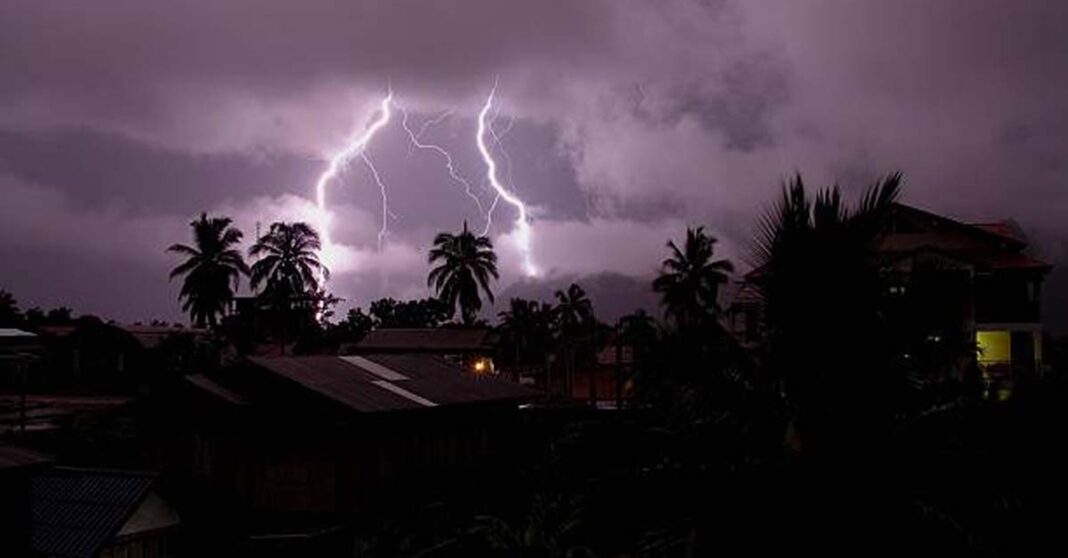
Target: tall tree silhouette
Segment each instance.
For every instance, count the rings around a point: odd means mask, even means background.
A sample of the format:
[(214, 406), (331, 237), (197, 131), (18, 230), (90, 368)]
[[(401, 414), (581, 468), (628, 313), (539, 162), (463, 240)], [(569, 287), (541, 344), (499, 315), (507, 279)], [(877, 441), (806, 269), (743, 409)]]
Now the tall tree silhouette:
[(217, 325), (219, 316), (225, 314), (228, 301), (232, 299), (242, 274), (247, 274), (249, 270), (237, 246), (243, 236), (241, 231), (231, 226), (231, 219), (223, 217), (209, 217), (203, 212), (199, 219), (189, 224), (193, 230), (194, 245), (176, 244), (169, 247), (166, 251), (186, 256), (186, 260), (171, 271), (170, 278), (185, 276), (179, 299), (183, 301), (182, 311), (189, 312), (192, 322), (199, 327)]
[(263, 287), (263, 295), (274, 298), (288, 298), (302, 296), (314, 296), (320, 289), (319, 276), (328, 277), (328, 271), (318, 258), (318, 252), (321, 247), (319, 236), (315, 230), (307, 224), (300, 222), (292, 223), (278, 222), (271, 225), (267, 233), (260, 237), (249, 251), (249, 256), (258, 258), (252, 265), (250, 279), (253, 290)]
[(585, 330), (593, 319), (593, 310), (592, 303), (580, 285), (573, 283), (565, 290), (558, 290), (555, 294), (557, 302), (556, 310), (561, 331), (565, 333), (573, 333), (577, 331)]
[[(825, 441), (838, 440), (837, 447), (849, 445), (841, 436), (850, 436), (852, 440), (875, 437), (875, 429), (886, 426), (895, 389), (881, 303), (881, 283), (875, 253), (876, 243), (900, 191), (901, 177), (897, 172), (872, 185), (853, 209), (846, 206), (837, 187), (819, 190), (812, 199), (799, 175), (784, 187), (782, 198), (769, 210), (762, 222), (755, 250), (757, 284), (764, 299), (768, 362), (774, 375), (781, 381), (804, 445), (811, 448), (826, 447)], [(868, 434), (857, 434), (857, 429), (864, 429)]]
[(19, 310), (17, 300), (10, 292), (0, 289), (0, 326), (7, 327), (13, 327), (21, 325), (23, 321), (23, 313)]
[(514, 359), (513, 364), (520, 367), (541, 367), (545, 373), (548, 369), (548, 357), (553, 347), (553, 339), (556, 317), (553, 307), (548, 303), (518, 298), (512, 298), (508, 310), (498, 313), (501, 319), (500, 330), (502, 334), (502, 346), (506, 352), (504, 357)]
[[(594, 335), (595, 322), (592, 304), (585, 292), (579, 285), (573, 283), (565, 290), (558, 290), (555, 294), (558, 303), (555, 308), (560, 339), (560, 346), (565, 354), (567, 388), (570, 393), (573, 389), (576, 363), (579, 352), (583, 347), (591, 349)], [(594, 378), (590, 377), (590, 389), (594, 389)]]
[(492, 303), (494, 298), (489, 281), (498, 279), (497, 258), (490, 239), (485, 236), (477, 236), (469, 231), (465, 220), (460, 234), (441, 232), (436, 237), (428, 258), (430, 264), (438, 264), (428, 275), (427, 284), (435, 289), (437, 296), (455, 311), (459, 309), (463, 323), (468, 326), (473, 323), (482, 306), (481, 293)]
[(719, 286), (727, 282), (729, 273), (733, 271), (733, 265), (726, 259), (714, 260), (715, 238), (705, 233), (703, 227), (687, 228), (685, 242), (681, 248), (672, 240), (667, 243), (672, 255), (663, 261), (661, 273), (653, 282), (654, 291), (660, 293), (665, 312), (681, 330), (699, 324), (719, 310), (718, 301)]

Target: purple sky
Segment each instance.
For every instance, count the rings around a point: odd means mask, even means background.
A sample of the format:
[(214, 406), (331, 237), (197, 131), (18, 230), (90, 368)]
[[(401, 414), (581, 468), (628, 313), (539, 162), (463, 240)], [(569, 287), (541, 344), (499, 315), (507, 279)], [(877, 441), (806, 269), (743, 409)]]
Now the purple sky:
[[(64, 305), (125, 320), (180, 317), (165, 246), (188, 238), (187, 223), (202, 210), (233, 216), (251, 238), (256, 223), (313, 216), (313, 184), (326, 156), (372, 116), (373, 107), (390, 86), (416, 126), (450, 109), (453, 113), (424, 136), (452, 150), (459, 170), (489, 203), (474, 139), (476, 114), (496, 78), (500, 82), (496, 129), (503, 133), (502, 177), (533, 207), (535, 259), (545, 273), (541, 283), (514, 285), (521, 265), (510, 237), (511, 208), (499, 206), (492, 231), (503, 260), (502, 292), (534, 293), (576, 276), (625, 297), (597, 300), (613, 312), (648, 299), (615, 273), (644, 279), (654, 273), (668, 236), (680, 236), (686, 224), (705, 224), (721, 238), (723, 255), (742, 260), (755, 219), (785, 175), (799, 170), (814, 183), (866, 184), (875, 176), (898, 168), (907, 174), (907, 202), (967, 220), (1016, 219), (1031, 235), (1041, 256), (1055, 262), (1068, 260), (1068, 3), (1047, 1), (591, 0), (302, 1), (196, 0), (187, 2), (6, 0), (0, 7), (0, 282), (25, 305)], [(334, 212), (333, 238), (353, 257), (337, 269), (330, 288), (355, 306), (379, 296), (426, 296), (424, 253), (435, 231), (483, 220), (432, 152), (411, 149), (395, 119), (368, 151), (391, 190), (390, 234), (381, 253), (375, 245), (381, 211), (379, 194), (364, 166), (354, 163), (330, 191)], [(1050, 305), (1067, 303), (1068, 277), (1057, 272), (1046, 288)]]

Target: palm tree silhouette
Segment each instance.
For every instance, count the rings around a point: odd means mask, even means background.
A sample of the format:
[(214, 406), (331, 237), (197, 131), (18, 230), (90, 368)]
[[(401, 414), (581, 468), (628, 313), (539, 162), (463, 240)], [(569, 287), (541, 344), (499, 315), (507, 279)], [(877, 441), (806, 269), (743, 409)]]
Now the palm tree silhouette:
[(321, 247), (319, 236), (315, 230), (306, 223), (299, 222), (293, 223), (278, 222), (272, 224), (268, 232), (259, 238), (249, 251), (249, 256), (258, 258), (251, 267), (250, 282), (253, 289), (258, 289), (262, 285), (264, 294), (270, 297), (282, 299), (303, 296), (313, 296), (320, 290), (319, 278), (328, 278), (329, 272), (319, 259), (318, 254)]
[(508, 339), (514, 350), (516, 362), (526, 364), (533, 360), (542, 358), (549, 349), (552, 343), (552, 336), (555, 325), (555, 318), (552, 306), (543, 302), (518, 298), (512, 298), (508, 310), (499, 313), (501, 320), (500, 329)]
[(192, 322), (198, 327), (218, 325), (218, 316), (226, 313), (227, 303), (232, 299), (242, 274), (248, 274), (249, 270), (239, 250), (235, 248), (243, 236), (241, 231), (231, 226), (232, 220), (224, 217), (210, 218), (203, 212), (199, 219), (190, 223), (194, 238), (194, 246), (175, 244), (169, 247), (167, 251), (187, 256), (187, 260), (171, 271), (170, 279), (184, 275), (184, 282), (178, 298), (184, 301), (182, 309), (190, 314)]
[[(763, 217), (755, 248), (755, 281), (763, 299), (767, 362), (774, 377), (780, 382), (794, 416), (794, 425), (806, 448), (845, 447), (859, 439), (876, 438), (874, 428), (884, 428), (891, 414), (892, 398), (898, 386), (884, 318), (880, 272), (875, 248), (901, 189), (901, 174), (893, 173), (870, 187), (855, 207), (846, 206), (837, 187), (819, 190), (814, 197), (808, 195), (800, 175), (784, 186), (782, 198)], [(857, 434), (863, 428), (868, 434)]]
[(472, 325), (482, 306), (481, 291), (492, 304), (494, 297), (490, 285), (491, 277), (494, 281), (499, 278), (496, 262), (497, 258), (490, 239), (485, 236), (476, 236), (468, 230), (467, 222), (464, 221), (462, 231), (458, 234), (443, 232), (436, 236), (428, 258), (430, 264), (440, 263), (437, 267), (433, 268), (428, 275), (427, 284), (435, 289), (437, 296), (451, 308), (454, 315), (458, 305), (464, 325)]
[(559, 320), (561, 331), (566, 333), (584, 329), (593, 318), (593, 307), (584, 290), (577, 284), (572, 283), (566, 290), (557, 290), (555, 294), (557, 301), (556, 309)]
[(681, 249), (673, 240), (666, 243), (673, 255), (663, 261), (661, 274), (653, 281), (654, 290), (660, 294), (666, 315), (672, 318), (681, 330), (703, 322), (720, 310), (718, 303), (719, 286), (727, 282), (729, 273), (733, 271), (733, 265), (726, 259), (713, 260), (716, 239), (705, 233), (704, 226), (693, 228), (687, 228), (686, 239)]
[[(592, 304), (585, 292), (579, 285), (573, 283), (565, 290), (558, 290), (555, 294), (557, 300), (556, 311), (560, 337), (560, 344), (565, 352), (567, 369), (565, 378), (569, 395), (574, 387), (574, 377), (578, 350), (583, 343), (592, 343), (595, 323)], [(590, 377), (590, 386), (592, 391), (594, 378)]]

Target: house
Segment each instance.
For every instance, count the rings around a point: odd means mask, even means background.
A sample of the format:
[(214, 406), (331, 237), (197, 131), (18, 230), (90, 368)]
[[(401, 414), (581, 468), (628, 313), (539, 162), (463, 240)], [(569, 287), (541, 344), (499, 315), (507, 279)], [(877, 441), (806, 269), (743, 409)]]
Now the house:
[[(893, 328), (924, 332), (930, 342), (937, 343), (945, 336), (960, 335), (967, 340), (974, 340), (977, 350), (976, 359), (990, 392), (1004, 397), (1017, 377), (1041, 370), (1042, 347), (1041, 296), (1043, 279), (1052, 267), (1030, 254), (1025, 236), (1011, 221), (969, 224), (903, 204), (895, 204), (878, 240), (876, 254), (887, 299), (887, 318)], [(761, 316), (762, 306), (758, 288), (763, 270), (757, 269), (748, 274), (728, 312), (726, 326), (745, 346), (755, 346), (762, 338)]]
[(314, 296), (289, 297), (281, 299), (264, 296), (247, 296), (232, 298), (222, 325), (230, 340), (243, 350), (247, 352), (266, 342), (277, 345), (284, 355), (287, 346), (294, 344), (304, 333), (314, 328), (320, 301)]
[[(1052, 266), (1028, 254), (1026, 237), (1012, 222), (967, 224), (904, 205), (897, 205), (879, 246), (879, 253), (890, 297), (920, 296), (929, 310), (924, 314), (934, 326), (953, 318), (962, 323), (969, 338), (975, 339), (979, 365), (989, 389), (1000, 397), (1007, 395), (1016, 379), (1040, 371), (1042, 364), (1042, 327), (1040, 311), (1042, 282)], [(931, 334), (936, 341), (940, 333), (934, 330)]]
[(24, 353), (36, 353), (40, 351), (40, 340), (38, 336), (31, 332), (13, 328), (0, 328), (0, 354), (6, 354), (10, 355)]
[(35, 473), (28, 482), (29, 526), (33, 555), (69, 558), (111, 558), (135, 556), (154, 558), (174, 555), (180, 522), (177, 514), (155, 490), (155, 475), (149, 473), (56, 467)]
[(144, 348), (137, 338), (116, 324), (106, 323), (96, 318), (84, 317), (69, 325), (43, 326), (38, 330), (44, 346), (43, 355), (30, 378), (30, 389), (40, 392), (53, 392), (57, 390), (74, 390), (100, 392), (118, 392), (129, 391), (136, 382), (137, 373), (144, 364)]
[(23, 392), (28, 380), (28, 371), (31, 366), (39, 357), (42, 349), (39, 336), (27, 331), (11, 328), (0, 328), (0, 393)]
[(250, 524), (247, 540), (276, 541), (282, 532), (292, 541), (296, 524), (301, 526), (300, 536), (312, 544), (315, 533), (335, 533), (334, 526), (345, 523), (355, 513), (372, 513), (379, 506), (421, 497), (424, 487), (449, 487), (450, 479), (513, 459), (520, 403), (535, 395), (534, 391), (492, 376), (477, 375), (438, 356), (422, 354), (376, 353), (350, 356), (250, 358), (244, 367), (219, 377), (193, 376), (188, 379), (194, 401), (185, 408), (193, 410), (187, 472), (219, 501), (218, 507), (233, 510), (235, 516), (264, 519)]
[(38, 328), (36, 337), (39, 347), (35, 361), (29, 366), (27, 386), (31, 392), (44, 393), (67, 392), (129, 394), (152, 381), (160, 373), (156, 355), (167, 353), (169, 343), (175, 341), (195, 343), (208, 339), (208, 330), (175, 326), (106, 323), (95, 317), (84, 316), (66, 325), (46, 325)]
[(443, 328), (387, 328), (372, 330), (358, 343), (350, 347), (346, 347), (342, 352), (356, 354), (370, 353), (391, 354), (399, 353), (436, 355), (458, 364), (465, 366), (478, 373), (492, 373), (496, 370), (492, 358), (497, 348), (498, 337), (494, 331), (484, 328)]

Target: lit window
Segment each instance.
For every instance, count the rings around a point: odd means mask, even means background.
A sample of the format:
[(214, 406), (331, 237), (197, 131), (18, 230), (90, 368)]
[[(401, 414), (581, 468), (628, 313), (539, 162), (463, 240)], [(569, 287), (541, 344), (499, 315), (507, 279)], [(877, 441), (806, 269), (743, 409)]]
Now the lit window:
[(998, 363), (1009, 362), (1011, 359), (1011, 339), (1009, 331), (979, 331), (976, 335), (976, 340), (979, 354), (978, 355), (979, 362), (984, 364), (989, 363)]

